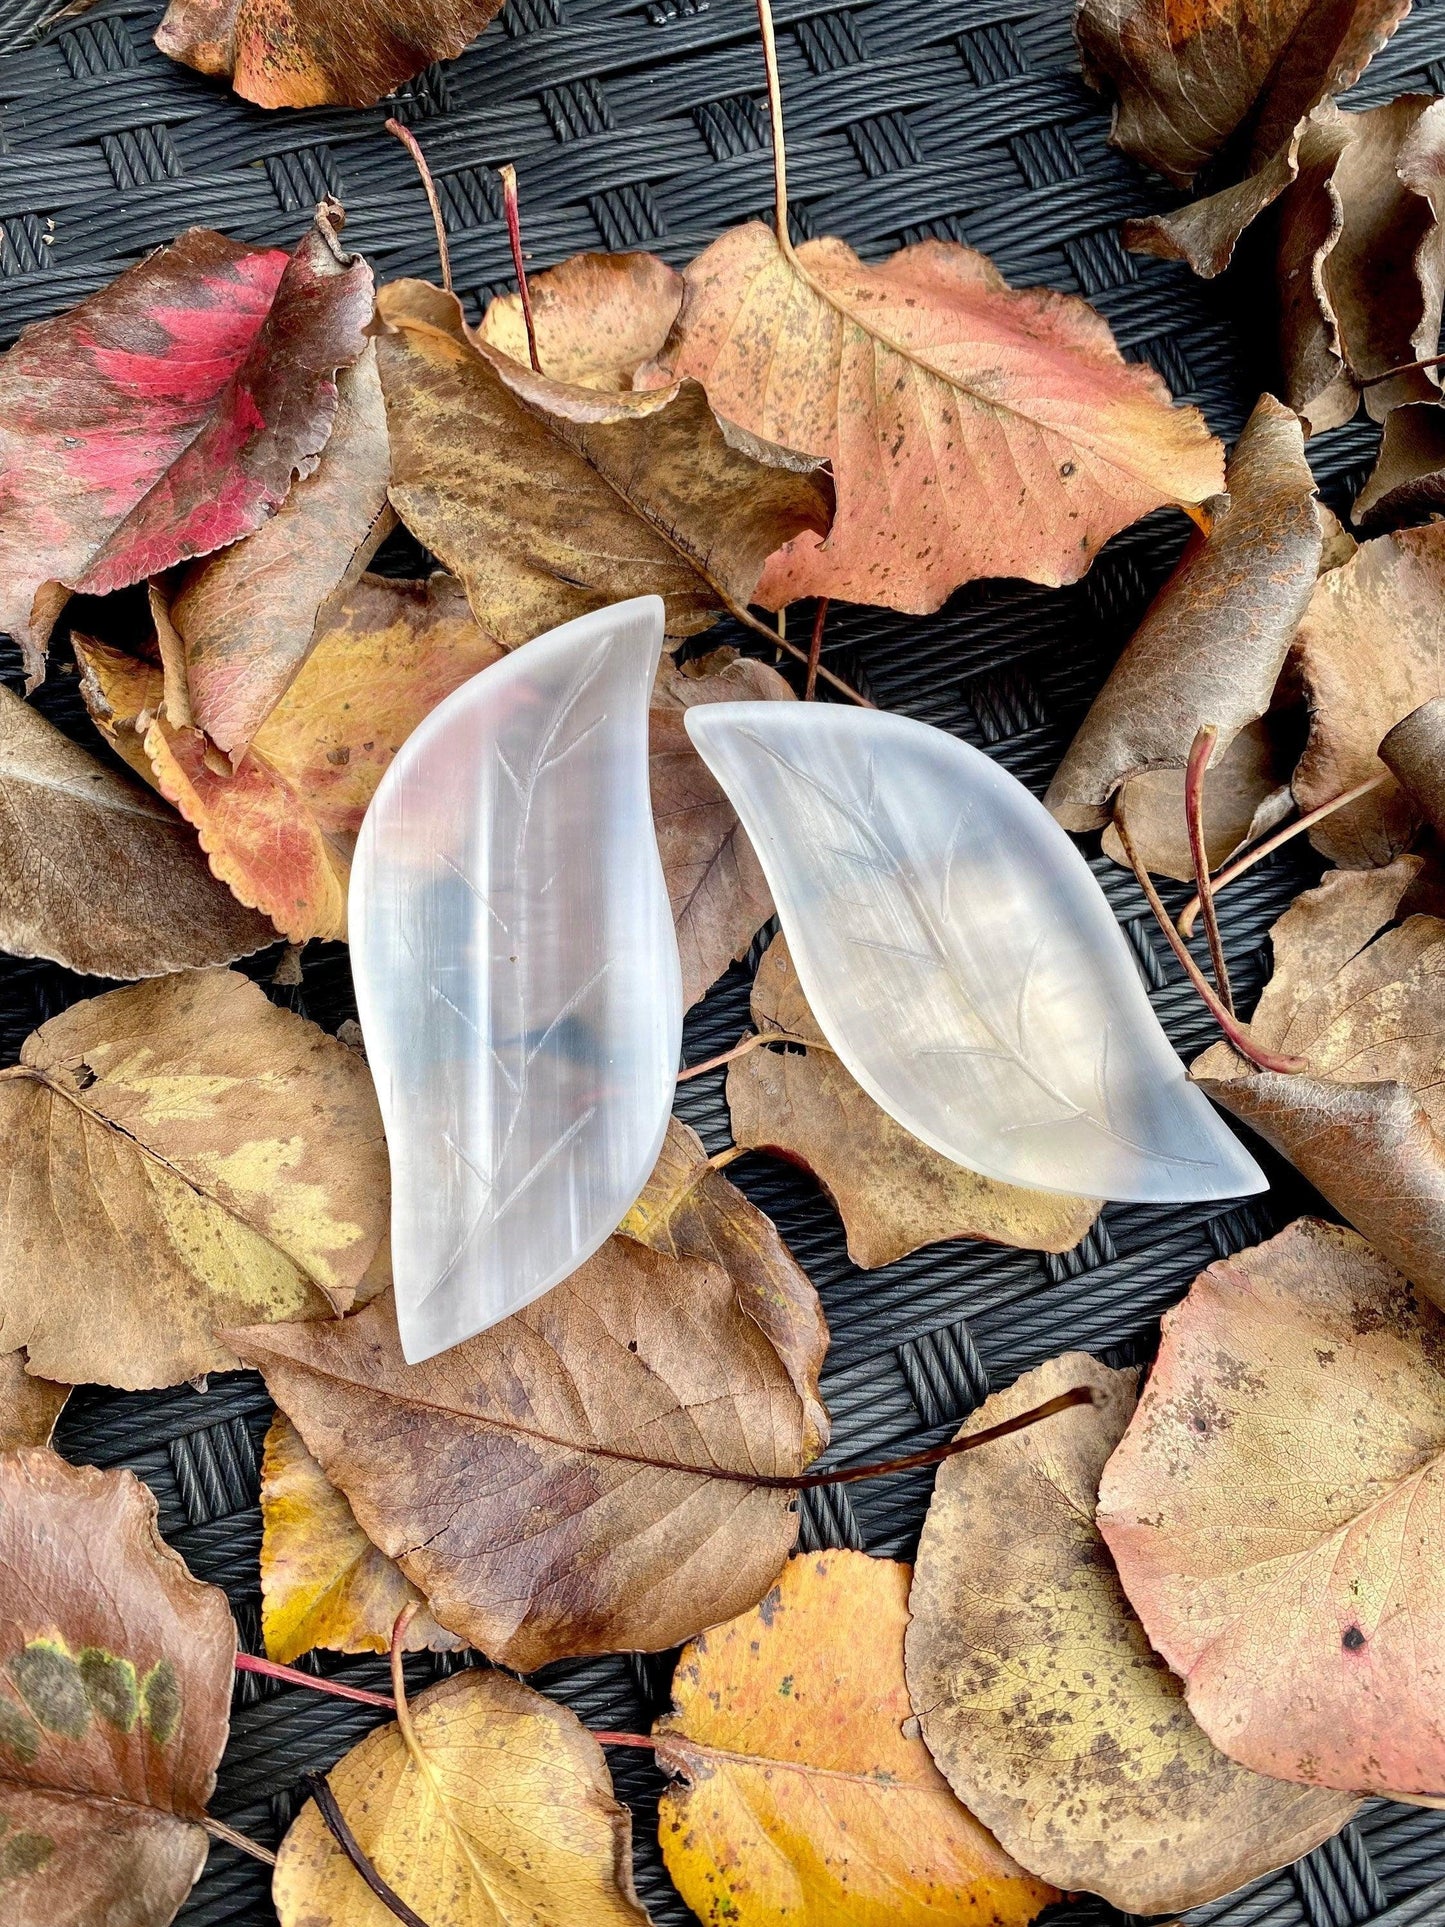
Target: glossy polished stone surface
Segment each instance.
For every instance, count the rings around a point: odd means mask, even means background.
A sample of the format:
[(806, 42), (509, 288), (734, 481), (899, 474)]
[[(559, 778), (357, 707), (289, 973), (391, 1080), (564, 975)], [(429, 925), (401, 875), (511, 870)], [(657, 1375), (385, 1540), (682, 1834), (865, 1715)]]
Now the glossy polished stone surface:
[(991, 759), (941, 731), (903, 717), (828, 703), (702, 705), (687, 712), (688, 734), (737, 809), (767, 875), (803, 991), (826, 1037), (852, 1075), (901, 1125), (948, 1158), (994, 1178), (1039, 1189), (1117, 1200), (1186, 1201), (1245, 1195), (1266, 1188), (1261, 1171), (1188, 1078), (1148, 1004), (1129, 946), (1080, 852), (1034, 797)]
[(663, 640), (663, 603), (649, 596), (594, 613), (532, 640), (452, 693), (410, 737), (385, 775), (361, 827), (350, 891), (351, 954), (362, 1029), (387, 1131), (392, 1173), (392, 1257), (402, 1349), (413, 1363), (481, 1331), (560, 1282), (604, 1242), (641, 1191), (661, 1147), (675, 1083), (682, 1015), (678, 950), (652, 824), (647, 765), (648, 701)]

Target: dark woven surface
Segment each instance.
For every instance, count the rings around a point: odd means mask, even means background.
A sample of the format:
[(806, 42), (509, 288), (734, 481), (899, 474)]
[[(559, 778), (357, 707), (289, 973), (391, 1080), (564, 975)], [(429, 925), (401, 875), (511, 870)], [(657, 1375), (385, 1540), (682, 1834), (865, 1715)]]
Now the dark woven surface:
[[(1077, 78), (1066, 0), (783, 0), (778, 10), (796, 224), (801, 232), (839, 232), (867, 256), (933, 234), (986, 249), (1012, 279), (1082, 292), (1107, 315), (1127, 353), (1147, 359), (1225, 435), (1235, 434), (1269, 365), (1257, 307), (1174, 269), (1129, 258), (1115, 236), (1118, 219), (1158, 204), (1157, 191), (1105, 146), (1108, 116)], [(159, 6), (111, 0), (38, 46), (25, 44), (44, 3), (0, 0), (0, 336), (66, 307), (140, 252), (201, 221), (252, 241), (290, 242), (323, 191), (346, 200), (350, 237), (385, 276), (435, 271), (430, 226), (416, 177), (376, 111), (266, 115), (161, 58), (149, 43)], [(651, 246), (679, 264), (729, 224), (767, 210), (770, 180), (752, 0), (509, 0), (504, 15), (464, 59), (413, 82), (396, 109), (418, 129), (440, 181), (459, 289), (480, 300), (510, 275), (493, 163), (517, 163), (529, 246), (539, 267), (581, 247)], [(1077, 1251), (1057, 1259), (957, 1242), (864, 1275), (848, 1264), (840, 1223), (813, 1184), (785, 1166), (751, 1155), (729, 1173), (776, 1222), (820, 1288), (835, 1338), (824, 1383), (836, 1426), (829, 1461), (874, 1457), (944, 1437), (987, 1391), (1066, 1346), (1089, 1347), (1114, 1363), (1149, 1357), (1159, 1317), (1203, 1265), (1276, 1229), (1308, 1199), (1277, 1164), (1275, 1193), (1237, 1209), (1110, 1208)], [(886, 705), (956, 731), (1041, 791), (1071, 731), (1184, 538), (1182, 517), (1162, 514), (1116, 541), (1079, 588), (1051, 595), (1017, 585), (967, 590), (928, 622), (839, 609), (829, 623), (829, 659)], [(258, 1647), (256, 1478), (269, 1404), (259, 1379), (239, 1375), (156, 1395), (80, 1391), (63, 1420), (58, 1444), (73, 1459), (134, 1468), (158, 1494), (163, 1530), (199, 1575), (226, 1587), (248, 1645)], [(1445, 1920), (1445, 1815), (1373, 1802), (1353, 1828), (1299, 1865), (1190, 1917), (1220, 1927), (1420, 1927)], [(367, 1709), (243, 1678), (214, 1810), (273, 1844), (295, 1812), (299, 1774), (331, 1763), (375, 1722)], [(924, 1474), (806, 1497), (802, 1541), (911, 1555), (931, 1487)], [(553, 1667), (537, 1681), (595, 1725), (643, 1729), (666, 1702), (670, 1657), (615, 1656)], [(1187, 1059), (1212, 1033), (1130, 879), (1096, 859), (1166, 1030)], [(1314, 871), (1298, 853), (1276, 861), (1228, 893), (1224, 921), (1230, 959), (1246, 997), (1262, 980), (1264, 931)], [(1361, 101), (1445, 85), (1445, 0), (1427, 0), (1368, 74)], [(0, 1061), (10, 1062), (33, 1025), (95, 987), (51, 966), (0, 959)], [(272, 1922), (263, 1869), (219, 1846), (182, 1919), (192, 1927)], [(690, 1920), (662, 1871), (653, 1838), (658, 1779), (643, 1755), (613, 1757), (617, 1785), (635, 1809), (639, 1888), (660, 1924)], [(695, 1061), (733, 1042), (746, 1026), (748, 969), (736, 968), (687, 1021), (685, 1055)], [(272, 992), (331, 1028), (352, 1012), (344, 949), (313, 945), (300, 990)], [(1372, 431), (1355, 425), (1310, 447), (1327, 498), (1342, 508), (1371, 456)], [(713, 1150), (729, 1141), (721, 1073), (685, 1085), (677, 1107)], [(84, 734), (64, 648), (40, 707)], [(381, 1662), (323, 1658), (321, 1668), (375, 1686)], [(1098, 1902), (1076, 1903), (1077, 1922), (1115, 1918)], [(440, 1668), (411, 1662), (418, 1685)]]

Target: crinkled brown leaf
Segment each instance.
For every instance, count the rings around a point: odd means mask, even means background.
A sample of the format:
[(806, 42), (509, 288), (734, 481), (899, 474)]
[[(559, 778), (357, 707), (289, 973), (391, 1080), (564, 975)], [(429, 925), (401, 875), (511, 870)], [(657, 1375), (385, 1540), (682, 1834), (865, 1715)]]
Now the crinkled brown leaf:
[(0, 1452), (10, 1452), (26, 1446), (48, 1446), (57, 1420), (72, 1388), (29, 1375), (25, 1351), (0, 1352)]
[(355, 0), (340, 10), (329, 0), (171, 0), (154, 40), (163, 53), (204, 73), (228, 78), (237, 93), (263, 107), (370, 106), (433, 63), (458, 56), (500, 10), (502, 0)]
[(1216, 1743), (1248, 1767), (1313, 1784), (1439, 1802), (1445, 1797), (1445, 1319), (1352, 1230), (1304, 1218), (1270, 1241), (1210, 1266), (1165, 1320), (1162, 1346), (1137, 1412), (1101, 1481), (1098, 1516), (1124, 1585), (1155, 1647), (1184, 1680), (1190, 1709)]
[[(610, 392), (629, 390), (636, 371), (660, 352), (682, 302), (683, 277), (655, 255), (638, 252), (580, 254), (528, 280), (541, 371), (552, 380)], [(520, 364), (529, 364), (529, 347), (520, 295), (508, 294), (492, 299), (478, 331), (478, 338)]]
[(565, 1655), (625, 1649), (660, 1650), (756, 1602), (780, 1569), (798, 1530), (788, 1491), (751, 1484), (756, 1474), (790, 1476), (807, 1463), (822, 1323), (802, 1305), (782, 1353), (769, 1334), (790, 1315), (752, 1265), (735, 1275), (713, 1261), (671, 1257), (616, 1236), (565, 1282), (490, 1330), (413, 1368), (403, 1362), (390, 1296), (339, 1323), (265, 1325), (227, 1334), (239, 1353), (258, 1369), (332, 1482), (344, 1491), (363, 1530), (426, 1595), (439, 1622), (502, 1664), (526, 1671)]
[[(1293, 758), (1286, 732), (1269, 713), (1244, 726), (1207, 773), (1202, 814), (1205, 846), (1210, 870), (1218, 869), (1237, 850), (1279, 825), (1294, 810), (1290, 782)], [(1156, 874), (1192, 883), (1194, 872), (1185, 801), (1185, 772), (1170, 766), (1132, 775), (1116, 794), (1113, 817), (1104, 829), (1100, 847), (1119, 865), (1129, 864), (1118, 829), (1122, 821), (1146, 869)]]
[(317, 1647), (349, 1653), (389, 1651), (396, 1618), (408, 1606), (417, 1609), (403, 1635), (404, 1650), (455, 1650), (462, 1642), (436, 1625), (419, 1594), (394, 1563), (365, 1537), (344, 1495), (330, 1483), (285, 1414), (277, 1411), (266, 1436), (261, 1477), (262, 1544), (261, 1548), (262, 1628), (268, 1657), (284, 1664)]
[(235, 1647), (235, 1628), (224, 1593), (196, 1581), (156, 1532), (156, 1500), (130, 1472), (71, 1467), (52, 1452), (34, 1449), (0, 1455), (0, 1879), (6, 1927), (168, 1926), (207, 1860), (207, 1837), (200, 1824), (227, 1737)]
[(667, 633), (681, 638), (707, 627), (721, 611), (747, 605), (769, 553), (803, 529), (826, 531), (832, 516), (833, 484), (822, 462), (760, 440), (719, 417), (698, 383), (684, 380), (648, 394), (607, 394), (539, 376), (469, 333), (457, 299), (420, 281), (400, 281), (380, 291), (378, 351), (392, 447), (392, 503), (407, 526), (464, 581), (477, 616), (509, 646), (606, 603), (647, 592), (664, 597)]
[(1181, 1686), (1155, 1652), (1130, 1607), (1093, 1518), (1100, 1475), (1134, 1408), (1137, 1374), (1109, 1369), (1083, 1353), (1068, 1353), (1025, 1375), (970, 1417), (959, 1436), (1013, 1417), (1076, 1385), (1092, 1386), (1098, 1398), (941, 1466), (919, 1549), (906, 1645), (907, 1682), (925, 1741), (959, 1797), (1020, 1861), (1063, 1888), (1087, 1888), (1127, 1911), (1154, 1915), (1201, 1904), (1309, 1851), (1351, 1817), (1355, 1801), (1248, 1772), (1216, 1749), (1191, 1715)]
[(679, 943), (685, 1009), (699, 1000), (730, 963), (745, 955), (758, 929), (773, 913), (772, 897), (755, 854), (732, 805), (691, 744), (685, 725), (685, 709), (704, 701), (791, 700), (794, 692), (778, 673), (761, 662), (738, 658), (706, 663), (706, 673), (691, 673), (664, 662), (655, 688), (649, 718), (649, 772), (654, 823)]
[(1445, 1305), (1445, 1047), (1445, 921), (1420, 914), (1386, 930), (1420, 875), (1420, 859), (1403, 857), (1384, 870), (1332, 872), (1320, 887), (1301, 896), (1273, 927), (1274, 969), (1249, 1029), (1258, 1044), (1303, 1058), (1302, 1075), (1256, 1071), (1222, 1042), (1194, 1061), (1192, 1074), (1217, 1102), (1268, 1140), (1390, 1261), (1436, 1302)]
[(1436, 401), (1400, 403), (1386, 418), (1375, 467), (1352, 507), (1352, 520), (1364, 535), (1421, 520), (1445, 508), (1445, 407)]
[(9, 691), (0, 688), (0, 946), (14, 956), (46, 956), (84, 974), (128, 979), (235, 960), (274, 941), (277, 933), (266, 918), (240, 905), (210, 873), (192, 831), (166, 805), (95, 760)]
[(751, 1013), (760, 1033), (788, 1040), (789, 1049), (756, 1048), (729, 1065), (726, 1089), (734, 1139), (741, 1147), (771, 1151), (813, 1171), (843, 1216), (851, 1259), (865, 1269), (885, 1265), (919, 1247), (949, 1238), (971, 1237), (1032, 1249), (1064, 1251), (1078, 1243), (1098, 1215), (1098, 1201), (1011, 1186), (953, 1163), (908, 1133), (875, 1103), (828, 1048), (804, 997), (784, 939), (779, 935), (765, 953), (753, 985)]
[(0, 1074), (0, 1124), (7, 1150), (7, 1181), (0, 1199), (0, 1345), (27, 1347), (32, 1368), (50, 1379), (141, 1387), (166, 1385), (236, 1363), (217, 1328), (240, 1319), (318, 1317), (349, 1305), (380, 1243), (388, 1211), (387, 1161), (375, 1097), (364, 1061), (303, 1018), (270, 1004), (260, 990), (233, 971), (177, 974), (80, 1002), (49, 1021), (25, 1041), (19, 1065)]
[[(1044, 802), (1058, 820), (1074, 832), (1104, 825), (1122, 788), (1137, 847), (1148, 868), (1178, 875), (1178, 842), (1184, 826), (1181, 776), (1162, 782), (1158, 773), (1183, 771), (1200, 725), (1212, 722), (1220, 732), (1214, 760), (1222, 766), (1238, 733), (1264, 715), (1320, 566), (1322, 530), (1298, 418), (1267, 394), (1258, 403), (1228, 462), (1229, 495), (1212, 505), (1211, 532), (1195, 535), (1101, 690), (1051, 783)], [(1218, 786), (1205, 782), (1206, 809), (1216, 786), (1211, 856), (1243, 815), (1246, 829), (1264, 798), (1254, 795), (1246, 813), (1236, 804), (1238, 760)]]
[(1437, 836), (1445, 836), (1445, 697), (1436, 697), (1418, 707), (1393, 727), (1379, 743), (1381, 760), (1406, 790)]

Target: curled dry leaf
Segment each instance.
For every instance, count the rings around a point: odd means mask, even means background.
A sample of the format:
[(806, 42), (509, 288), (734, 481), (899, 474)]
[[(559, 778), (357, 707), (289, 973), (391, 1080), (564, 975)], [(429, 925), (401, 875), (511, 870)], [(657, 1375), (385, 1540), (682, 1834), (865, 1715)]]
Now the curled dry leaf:
[[(327, 1775), (336, 1800), (366, 1859), (429, 1927), (512, 1927), (638, 1927), (649, 1920), (631, 1884), (631, 1816), (616, 1800), (601, 1749), (574, 1714), (502, 1673), (470, 1670), (433, 1685), (410, 1702), (411, 1740), (393, 1723), (370, 1734)], [(313, 1802), (307, 1801), (282, 1844), (272, 1890), (282, 1927), (358, 1927), (391, 1920), (331, 1835)]]
[(196, 1581), (156, 1532), (156, 1500), (130, 1472), (71, 1467), (50, 1451), (25, 1450), (0, 1457), (0, 1743), (0, 1865), (7, 1927), (57, 1927), (57, 1923), (124, 1922), (126, 1927), (167, 1927), (204, 1866), (208, 1842), (201, 1821), (228, 1732), (236, 1634), (224, 1593)]
[(1303, 894), (1271, 929), (1275, 968), (1251, 1021), (1251, 1036), (1264, 1047), (1302, 1057), (1305, 1068), (1299, 1076), (1255, 1071), (1226, 1044), (1216, 1045), (1193, 1062), (1192, 1074), (1217, 1102), (1268, 1140), (1392, 1263), (1438, 1304), (1445, 1305), (1445, 1106), (1439, 1066), (1445, 1061), (1445, 922), (1424, 914), (1387, 929), (1421, 874), (1420, 859), (1407, 857), (1382, 870), (1332, 872), (1317, 889)]
[(0, 946), (14, 956), (46, 956), (80, 973), (128, 979), (235, 960), (276, 940), (276, 931), (265, 918), (239, 904), (210, 873), (191, 830), (166, 806), (95, 760), (9, 691), (0, 688)]
[(1082, 301), (1043, 290), (1012, 290), (985, 257), (953, 243), (925, 241), (876, 264), (862, 262), (842, 240), (822, 239), (783, 249), (771, 228), (755, 223), (727, 232), (688, 267), (682, 311), (660, 358), (661, 371), (702, 381), (715, 408), (755, 433), (829, 458), (836, 476), (839, 505), (831, 536), (801, 535), (768, 564), (757, 598), (773, 609), (802, 596), (827, 595), (919, 613), (933, 612), (959, 584), (984, 575), (1014, 575), (1050, 585), (1075, 581), (1108, 537), (1162, 503), (1202, 501), (1221, 487), (1221, 453), (1196, 409), (1172, 407), (1164, 383), (1149, 368), (1124, 363), (1105, 321)]
[(499, 11), (503, 0), (361, 0), (340, 15), (327, 0), (171, 0), (154, 38), (161, 52), (206, 74), (227, 77), (238, 94), (265, 107), (370, 106), (437, 60), (457, 57)]
[(863, 1268), (877, 1268), (932, 1242), (966, 1236), (1032, 1249), (1064, 1251), (1078, 1243), (1098, 1215), (1099, 1202), (1062, 1194), (1038, 1192), (986, 1177), (941, 1155), (905, 1130), (862, 1089), (828, 1046), (805, 1000), (784, 937), (778, 936), (764, 955), (752, 988), (751, 1014), (760, 1034), (776, 1033), (787, 1049), (756, 1048), (729, 1065), (726, 1089), (734, 1139), (743, 1148), (772, 1151), (813, 1171), (845, 1220), (850, 1258)]
[(1148, 1643), (1093, 1520), (1099, 1477), (1135, 1406), (1136, 1373), (1110, 1370), (1083, 1353), (1053, 1359), (986, 1401), (959, 1436), (1016, 1415), (1077, 1384), (1093, 1386), (1099, 1403), (1075, 1408), (940, 1467), (909, 1601), (907, 1680), (928, 1746), (957, 1793), (1022, 1861), (1065, 1888), (1087, 1887), (1127, 1911), (1151, 1914), (1196, 1906), (1307, 1852), (1351, 1817), (1354, 1800), (1250, 1773), (1217, 1750), (1188, 1711), (1182, 1687)]
[(1151, 1641), (1184, 1680), (1190, 1708), (1216, 1744), (1253, 1769), (1311, 1783), (1440, 1802), (1445, 1792), (1445, 1323), (1353, 1230), (1305, 1219), (1267, 1243), (1210, 1266), (1164, 1323), (1163, 1346), (1136, 1415), (1100, 1483), (1099, 1522)]
[(0, 1343), (28, 1348), (32, 1369), (52, 1379), (135, 1388), (166, 1385), (236, 1364), (217, 1327), (237, 1319), (317, 1317), (348, 1306), (380, 1243), (387, 1216), (387, 1160), (374, 1094), (364, 1062), (316, 1026), (272, 1004), (237, 972), (186, 972), (72, 1005), (25, 1040), (19, 1064), (0, 1074), (0, 1115), (10, 1163), (0, 1213)]
[(291, 941), (344, 937), (351, 858), (362, 818), (382, 774), (411, 731), (447, 694), (505, 653), (473, 619), (461, 586), (441, 573), (422, 583), (364, 575), (323, 613), (314, 645), (288, 690), (260, 726), (234, 771), (198, 728), (177, 727), (164, 712), (160, 667), (77, 637), (86, 701), (106, 738), (194, 824), (213, 871), (244, 903), (259, 905)]
[(284, 1413), (276, 1412), (266, 1436), (260, 1495), (263, 1532), (260, 1559), (263, 1634), (268, 1658), (284, 1664), (317, 1647), (348, 1653), (388, 1652), (396, 1619), (407, 1605), (417, 1609), (404, 1634), (404, 1650), (454, 1650), (463, 1643), (436, 1625), (419, 1594), (394, 1563), (365, 1537), (345, 1497), (329, 1481)]
[(1045, 804), (1067, 829), (1081, 832), (1103, 826), (1113, 806), (1127, 808), (1130, 833), (1148, 869), (1189, 877), (1193, 870), (1180, 847), (1184, 822), (1182, 773), (1200, 725), (1212, 722), (1219, 732), (1212, 780), (1205, 780), (1206, 838), (1212, 861), (1228, 854), (1241, 823), (1246, 833), (1279, 784), (1267, 737), (1253, 731), (1231, 758), (1232, 746), (1268, 709), (1283, 664), (1319, 572), (1323, 532), (1298, 417), (1267, 394), (1257, 404), (1227, 464), (1228, 496), (1213, 504), (1210, 532), (1195, 535), (1098, 695), (1050, 785)]
[[(612, 393), (631, 389), (635, 372), (660, 352), (682, 302), (683, 276), (657, 257), (640, 251), (611, 254), (584, 253), (528, 280), (541, 371), (551, 380)], [(478, 339), (521, 365), (529, 364), (529, 346), (519, 293), (493, 298), (478, 329)]]
[(380, 291), (378, 352), (392, 441), (392, 503), (408, 528), (463, 579), (477, 614), (510, 646), (608, 603), (651, 592), (664, 597), (667, 633), (680, 638), (706, 628), (720, 612), (748, 604), (769, 553), (803, 528), (826, 532), (833, 509), (833, 485), (822, 462), (760, 440), (720, 418), (697, 382), (682, 380), (649, 394), (608, 394), (537, 375), (469, 332), (456, 298), (419, 281), (400, 281)]
[(757, 1265), (735, 1275), (710, 1260), (675, 1258), (616, 1236), (558, 1287), (485, 1332), (411, 1368), (403, 1361), (390, 1297), (339, 1323), (264, 1325), (228, 1335), (246, 1361), (256, 1366), (332, 1482), (344, 1491), (364, 1531), (428, 1597), (437, 1621), (506, 1666), (529, 1670), (561, 1656), (622, 1649), (660, 1650), (754, 1603), (775, 1577), (798, 1531), (788, 1491), (750, 1484), (755, 1476), (800, 1473), (817, 1435), (817, 1373), (824, 1343), (821, 1319), (767, 1291)]
[(696, 1003), (730, 964), (745, 955), (757, 931), (773, 913), (772, 896), (748, 838), (728, 798), (693, 747), (685, 729), (685, 710), (700, 702), (793, 699), (788, 683), (765, 663), (719, 655), (681, 671), (665, 661), (660, 668), (649, 715), (649, 769), (654, 824), (677, 932), (683, 979), (684, 1009)]
[(911, 1713), (902, 1670), (910, 1568), (858, 1552), (831, 1551), (794, 1558), (757, 1610), (707, 1632), (683, 1651), (673, 1679), (673, 1711), (655, 1727), (659, 1761), (677, 1777), (659, 1805), (659, 1837), (668, 1871), (699, 1919), (740, 1927), (780, 1927), (795, 1920), (848, 1922), (851, 1927), (1022, 1927), (1060, 1894), (1024, 1871), (953, 1797), (920, 1740), (905, 1731)]
[(22, 1350), (0, 1353), (0, 1453), (13, 1451), (26, 1446), (49, 1446), (57, 1419), (69, 1396), (71, 1388), (30, 1375), (26, 1368), (26, 1353)]
[(1380, 758), (1410, 796), (1436, 835), (1445, 837), (1445, 697), (1435, 697), (1414, 710), (1384, 736), (1379, 745)]

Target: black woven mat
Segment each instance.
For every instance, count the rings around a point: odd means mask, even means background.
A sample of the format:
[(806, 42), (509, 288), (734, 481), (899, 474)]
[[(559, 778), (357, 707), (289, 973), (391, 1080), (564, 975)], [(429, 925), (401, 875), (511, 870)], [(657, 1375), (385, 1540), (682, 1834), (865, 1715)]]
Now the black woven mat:
[[(155, 53), (156, 4), (107, 0), (36, 46), (28, 42), (55, 0), (0, 0), (0, 339), (96, 289), (137, 253), (203, 222), (253, 242), (290, 243), (320, 194), (337, 193), (380, 276), (435, 272), (430, 222), (411, 164), (380, 126), (389, 110), (414, 124), (438, 176), (459, 289), (481, 302), (511, 274), (494, 163), (517, 163), (529, 250), (539, 267), (580, 248), (648, 246), (680, 264), (731, 223), (768, 211), (771, 179), (752, 0), (517, 0), (462, 60), (418, 77), (388, 110), (266, 115)], [(1085, 295), (1107, 316), (1127, 354), (1146, 359), (1231, 437), (1270, 369), (1260, 307), (1121, 250), (1117, 221), (1159, 203), (1160, 193), (1106, 146), (1107, 113), (1078, 79), (1067, 0), (784, 0), (777, 7), (796, 225), (801, 233), (839, 233), (867, 256), (934, 234), (983, 248), (1015, 283), (1041, 282)], [(805, 1176), (752, 1155), (729, 1174), (775, 1221), (820, 1288), (835, 1338), (823, 1385), (835, 1419), (831, 1463), (943, 1438), (988, 1390), (1069, 1345), (1120, 1363), (1150, 1356), (1160, 1315), (1204, 1265), (1266, 1235), (1311, 1201), (1280, 1165), (1271, 1195), (1237, 1209), (1111, 1207), (1077, 1250), (1058, 1259), (959, 1241), (866, 1275), (849, 1265), (837, 1217)], [(1166, 513), (1121, 536), (1077, 589), (972, 588), (927, 622), (839, 608), (829, 622), (829, 660), (885, 705), (956, 731), (1040, 792), (1085, 706), (1183, 542), (1183, 518)], [(257, 1458), (271, 1408), (260, 1380), (244, 1373), (157, 1395), (78, 1392), (57, 1441), (71, 1459), (134, 1468), (157, 1492), (163, 1529), (197, 1574), (228, 1590), (246, 1643), (259, 1648)], [(1373, 1802), (1357, 1823), (1301, 1864), (1188, 1918), (1229, 1927), (1416, 1927), (1445, 1920), (1445, 1814)], [(297, 1808), (299, 1774), (331, 1763), (375, 1722), (366, 1708), (242, 1678), (214, 1808), (223, 1819), (274, 1845)], [(910, 1556), (931, 1489), (924, 1475), (807, 1496), (801, 1541)], [(595, 1725), (644, 1729), (667, 1701), (671, 1657), (616, 1656), (551, 1667), (537, 1682)], [(1128, 934), (1159, 1017), (1186, 1059), (1212, 1031), (1128, 877), (1100, 858), (1094, 867)], [(1308, 856), (1287, 854), (1229, 892), (1223, 922), (1235, 980), (1250, 998), (1262, 979), (1264, 931), (1313, 874)], [(1365, 104), (1413, 87), (1445, 92), (1445, 0), (1418, 8), (1356, 93)], [(0, 1062), (36, 1024), (98, 986), (47, 965), (0, 959)], [(264, 1869), (218, 1846), (182, 1918), (191, 1927), (273, 1923)], [(611, 1760), (636, 1819), (637, 1885), (659, 1924), (691, 1920), (663, 1873), (653, 1837), (659, 1780), (642, 1755)], [(353, 1009), (344, 948), (312, 945), (299, 990), (271, 992), (333, 1029)], [(749, 967), (734, 969), (687, 1021), (690, 1061), (727, 1046), (746, 1028)], [(1356, 424), (1310, 444), (1327, 499), (1343, 509), (1370, 458), (1374, 431)], [(720, 1073), (684, 1086), (678, 1109), (715, 1150), (730, 1139)], [(39, 706), (90, 743), (64, 647)], [(378, 1686), (381, 1662), (324, 1658), (318, 1667)], [(1071, 1921), (1118, 1919), (1099, 1902), (1077, 1902)], [(420, 1658), (407, 1667), (419, 1685), (448, 1664)]]

